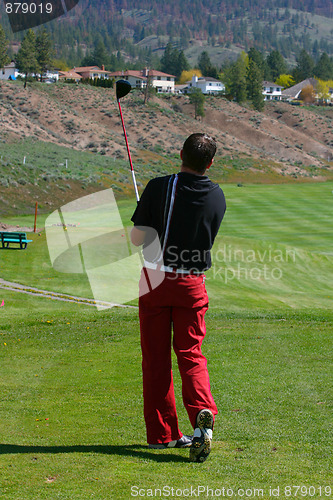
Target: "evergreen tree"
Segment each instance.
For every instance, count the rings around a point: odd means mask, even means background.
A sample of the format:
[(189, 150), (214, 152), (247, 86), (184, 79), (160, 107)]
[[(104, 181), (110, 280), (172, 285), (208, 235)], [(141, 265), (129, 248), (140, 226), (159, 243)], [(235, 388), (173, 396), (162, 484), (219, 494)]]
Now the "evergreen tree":
[(199, 117), (204, 117), (205, 115), (204, 107), (205, 97), (201, 90), (198, 88), (192, 88), (190, 92), (189, 97), (190, 103), (194, 105), (195, 113), (195, 120)]
[(161, 71), (167, 73), (171, 73), (175, 66), (175, 51), (171, 42), (169, 42), (166, 47), (163, 55), (161, 58)]
[(92, 52), (89, 53), (88, 52), (82, 60), (80, 64), (80, 66), (84, 66), (82, 67), (89, 66), (95, 66), (95, 59)]
[(297, 65), (293, 73), (294, 78), (296, 82), (299, 82), (311, 77), (313, 77), (314, 62), (311, 56), (303, 49), (300, 53), (297, 59)]
[(37, 61), (39, 65), (41, 74), (40, 77), (41, 81), (43, 81), (43, 76), (47, 70), (51, 68), (52, 64), (52, 60), (54, 53), (54, 51), (52, 47), (52, 43), (49, 34), (44, 27), (37, 35), (36, 40)]
[(322, 80), (328, 80), (333, 79), (333, 65), (332, 61), (327, 54), (327, 53), (324, 52), (321, 56), (318, 62), (314, 68), (313, 71), (314, 75), (318, 78)]
[(229, 75), (229, 89), (231, 94), (239, 104), (245, 101), (247, 97), (247, 85), (246, 78), (247, 66), (245, 58), (240, 55), (237, 60), (231, 67)]
[(78, 62), (77, 66), (79, 66), (80, 61), (83, 59), (83, 51), (81, 46), (80, 43), (78, 43), (76, 49), (76, 59)]
[(283, 57), (280, 53), (279, 51), (275, 50), (268, 55), (266, 60), (268, 67), (270, 71), (270, 77), (274, 82), (281, 74), (285, 74), (287, 70), (286, 65), (286, 64)]
[(95, 46), (92, 56), (92, 60), (94, 61), (92, 65), (96, 65), (100, 68), (104, 65), (108, 64), (109, 60), (109, 56), (106, 50), (104, 43), (102, 39), (99, 39)]
[(169, 42), (166, 47), (165, 51), (161, 59), (161, 71), (173, 75), (175, 75), (177, 79), (179, 79), (183, 70), (187, 71), (190, 67), (188, 62), (183, 52), (173, 48), (172, 42)]
[(251, 100), (254, 107), (257, 111), (262, 111), (264, 108), (264, 97), (262, 93), (262, 72), (252, 58), (250, 60), (247, 69), (246, 82), (247, 80), (247, 90), (248, 98)]
[(253, 47), (248, 51), (249, 62), (250, 60), (254, 61), (261, 72), (262, 74), (262, 79), (264, 79), (265, 71), (267, 65), (262, 53)]
[(190, 68), (190, 66), (188, 62), (183, 51), (179, 51), (177, 60), (177, 64), (175, 69), (175, 73), (174, 73), (177, 78), (178, 81), (183, 71), (188, 71)]
[(218, 73), (217, 69), (213, 66), (208, 53), (207, 51), (203, 51), (199, 57), (198, 62), (198, 67), (204, 76), (212, 77), (217, 79), (218, 77)]
[(25, 74), (25, 81), (24, 88), (26, 88), (28, 76), (32, 74), (37, 74), (40, 70), (37, 58), (36, 43), (36, 38), (34, 33), (30, 28), (24, 37), (19, 50), (16, 57), (16, 65), (19, 71)]
[(10, 62), (9, 60), (8, 53), (8, 42), (6, 39), (5, 33), (3, 29), (0, 24), (0, 68), (3, 68), (6, 64)]

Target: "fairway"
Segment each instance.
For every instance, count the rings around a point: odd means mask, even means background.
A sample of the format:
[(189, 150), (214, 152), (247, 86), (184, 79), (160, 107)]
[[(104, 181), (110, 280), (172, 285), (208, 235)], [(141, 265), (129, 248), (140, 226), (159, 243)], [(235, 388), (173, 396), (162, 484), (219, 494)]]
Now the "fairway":
[[(333, 182), (299, 184), (223, 186), (227, 202), (227, 211), (214, 247), (212, 268), (207, 274), (207, 287), (210, 298), (210, 308), (207, 314), (207, 336), (202, 349), (208, 360), (212, 389), (219, 411), (214, 432), (212, 453), (205, 464), (189, 463), (187, 450), (154, 451), (147, 448), (142, 410), (141, 363), (137, 309), (112, 308), (98, 313), (94, 308), (0, 289), (0, 347), (1, 403), (0, 410), (0, 498), (14, 500), (93, 499), (127, 499), (136, 497), (265, 498), (332, 498), (332, 413), (333, 249)], [(51, 268), (44, 231), (32, 236), (33, 241), (25, 251), (0, 251), (0, 278), (55, 292), (93, 298), (89, 282), (84, 274), (61, 273)], [(181, 385), (174, 357), (174, 378), (180, 426), (184, 433), (192, 432), (181, 402)], [(129, 226), (136, 201), (118, 201), (123, 226)], [(32, 225), (27, 216), (11, 218), (10, 223)], [(45, 219), (39, 218), (39, 228)]]

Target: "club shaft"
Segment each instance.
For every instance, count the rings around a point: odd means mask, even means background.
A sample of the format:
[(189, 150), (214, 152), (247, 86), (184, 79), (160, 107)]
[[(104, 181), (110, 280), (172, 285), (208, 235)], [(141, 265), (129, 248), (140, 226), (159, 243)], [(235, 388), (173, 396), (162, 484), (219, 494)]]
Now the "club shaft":
[(135, 191), (136, 199), (138, 202), (139, 200), (139, 195), (136, 181), (135, 174), (132, 162), (131, 155), (128, 142), (127, 135), (123, 118), (123, 116), (119, 99), (118, 100), (118, 105), (122, 124), (125, 140), (128, 155), (132, 176)]

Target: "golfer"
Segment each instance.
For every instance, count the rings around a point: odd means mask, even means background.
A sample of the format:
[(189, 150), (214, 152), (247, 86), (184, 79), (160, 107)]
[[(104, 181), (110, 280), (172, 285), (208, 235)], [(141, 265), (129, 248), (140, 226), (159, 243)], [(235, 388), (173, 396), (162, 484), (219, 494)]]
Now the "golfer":
[[(142, 245), (145, 261), (140, 280), (140, 290), (147, 290), (147, 279), (154, 273), (165, 273), (161, 284), (147, 293), (140, 293), (139, 310), (142, 356), (144, 412), (149, 447), (159, 449), (175, 447), (190, 447), (190, 461), (203, 462), (211, 452), (212, 431), (217, 408), (211, 393), (206, 359), (201, 352), (201, 346), (206, 333), (204, 317), (208, 307), (208, 298), (205, 286), (205, 271), (211, 267), (210, 251), (224, 215), (226, 207), (223, 191), (205, 175), (212, 164), (216, 149), (216, 141), (202, 132), (187, 137), (180, 154), (182, 162), (179, 173), (151, 180), (147, 185), (132, 217), (134, 225), (131, 234), (132, 243), (137, 246)], [(183, 435), (179, 429), (175, 401), (171, 361), (172, 329), (173, 333), (173, 348), (176, 354), (182, 381), (183, 402), (194, 430), (194, 436)], [(159, 257), (145, 254), (145, 248), (152, 242), (149, 227), (158, 234), (161, 251)]]

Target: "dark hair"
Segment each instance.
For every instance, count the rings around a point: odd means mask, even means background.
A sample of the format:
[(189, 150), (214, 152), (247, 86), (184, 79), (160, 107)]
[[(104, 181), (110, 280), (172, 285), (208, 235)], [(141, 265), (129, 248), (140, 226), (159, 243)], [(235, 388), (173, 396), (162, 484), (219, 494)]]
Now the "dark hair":
[(194, 133), (188, 137), (184, 143), (183, 147), (183, 151), (182, 162), (184, 166), (198, 172), (199, 173), (203, 173), (207, 168), (213, 159), (217, 148), (215, 139), (203, 133)]

